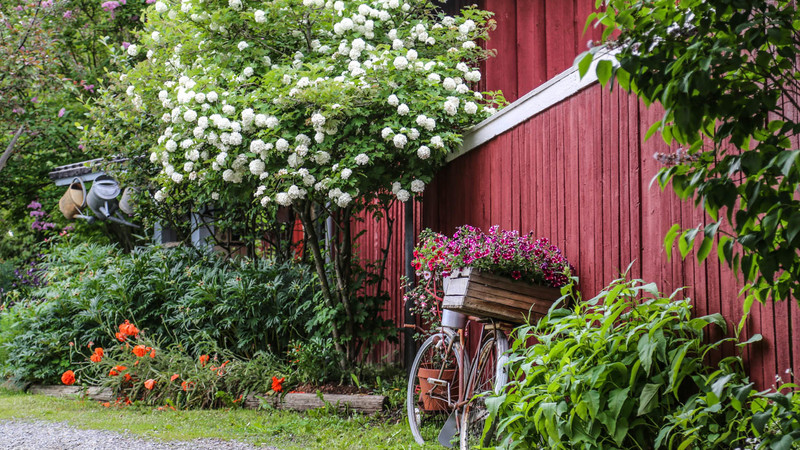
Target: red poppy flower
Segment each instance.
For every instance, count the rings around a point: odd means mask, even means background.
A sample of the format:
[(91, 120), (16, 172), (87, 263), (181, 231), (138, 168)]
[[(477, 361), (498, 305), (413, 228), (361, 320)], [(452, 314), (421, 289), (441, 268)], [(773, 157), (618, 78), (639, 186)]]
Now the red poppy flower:
[(94, 353), (102, 357), (104, 356), (104, 349), (100, 347), (96, 347), (98, 348), (95, 348)]
[(205, 366), (209, 360), (210, 356), (206, 354), (199, 356), (199, 361), (203, 367), (204, 366)]
[(151, 349), (150, 356), (149, 354), (150, 358), (155, 358), (155, 353), (156, 355), (155, 349)]
[(94, 353), (90, 358), (91, 361), (95, 363), (97, 363), (101, 362), (102, 358), (102, 356), (96, 353)]
[(124, 378), (124, 382), (125, 380), (126, 382), (131, 380), (131, 378), (132, 378), (130, 374), (125, 374)]
[(146, 353), (147, 351), (144, 345), (138, 345), (133, 348), (132, 352), (138, 357), (143, 357)]
[(282, 392), (282, 383), (284, 382), (285, 378), (286, 377), (283, 377), (279, 379), (273, 375), (272, 380), (272, 390), (276, 392)]
[(121, 342), (124, 342), (126, 339), (126, 335), (122, 333), (118, 332), (116, 333), (115, 334), (116, 338)]
[(109, 376), (115, 376), (119, 375), (119, 372), (113, 369), (111, 369), (109, 373)]
[(127, 368), (126, 366), (118, 365), (116, 367), (115, 365), (115, 370), (119, 372), (122, 372), (126, 370)]
[(66, 370), (62, 375), (61, 379), (63, 384), (67, 385), (71, 385), (75, 383), (75, 379), (74, 372), (71, 370)]
[(177, 374), (172, 375), (170, 379), (170, 381), (174, 381), (180, 377), (180, 375), (176, 373)]
[(105, 402), (100, 404), (103, 404), (101, 405), (107, 408), (111, 407), (110, 406), (110, 402)]
[(149, 379), (144, 382), (144, 387), (149, 390), (152, 390), (156, 382), (154, 379)]

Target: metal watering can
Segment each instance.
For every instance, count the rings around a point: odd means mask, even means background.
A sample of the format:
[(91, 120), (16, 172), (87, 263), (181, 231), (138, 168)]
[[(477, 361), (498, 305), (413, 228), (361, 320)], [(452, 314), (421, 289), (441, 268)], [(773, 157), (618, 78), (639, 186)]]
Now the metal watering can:
[(118, 207), (118, 203), (117, 198), (121, 190), (118, 182), (109, 176), (104, 175), (99, 177), (95, 180), (86, 197), (86, 203), (93, 212), (98, 220), (106, 220), (112, 216)]

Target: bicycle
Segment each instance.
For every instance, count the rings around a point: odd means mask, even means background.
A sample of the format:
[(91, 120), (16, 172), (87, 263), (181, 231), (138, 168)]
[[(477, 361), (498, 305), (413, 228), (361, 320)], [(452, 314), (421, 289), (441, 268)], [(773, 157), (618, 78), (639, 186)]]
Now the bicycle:
[[(442, 427), (438, 437), (439, 443), (450, 448), (450, 440), (458, 433), (461, 448), (466, 449), (473, 443), (477, 443), (484, 434), (484, 425), (487, 414), (484, 394), (491, 392), (498, 393), (507, 382), (505, 366), (508, 342), (503, 329), (511, 327), (489, 319), (476, 319), (481, 323), (479, 345), (471, 365), (469, 356), (465, 349), (465, 343), (469, 342), (465, 333), (469, 321), (467, 316), (458, 312), (445, 310), (442, 315), (442, 326), (424, 341), (418, 351), (410, 371), (406, 404), (410, 427), (416, 442), (421, 445), (426, 442), (422, 426), (425, 419), (436, 424), (435, 429)], [(490, 440), (493, 434), (491, 429), (484, 435)], [(480, 441), (482, 447), (486, 442)]]

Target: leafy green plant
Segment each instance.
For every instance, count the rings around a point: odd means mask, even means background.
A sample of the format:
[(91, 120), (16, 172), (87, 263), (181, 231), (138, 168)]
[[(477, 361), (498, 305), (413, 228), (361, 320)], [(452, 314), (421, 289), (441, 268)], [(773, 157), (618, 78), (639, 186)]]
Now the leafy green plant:
[(593, 21), (603, 28), (603, 44), (578, 57), (577, 62), (582, 75), (588, 71), (594, 54), (603, 48), (615, 50), (616, 66), (609, 60), (598, 62), (596, 72), (601, 82), (613, 86), (615, 81), (647, 103), (660, 103), (664, 109), (663, 118), (652, 125), (645, 137), (660, 132), (667, 146), (677, 141), (680, 150), (653, 155), (665, 165), (656, 178), (663, 190), (669, 184), (682, 200), (691, 198), (705, 209), (712, 220), (688, 230), (675, 225), (666, 238), (667, 249), (671, 249), (676, 238), (683, 258), (700, 242), (696, 257), (702, 262), (710, 253), (717, 239), (720, 258), (726, 260), (751, 286), (746, 302), (800, 298), (800, 200), (795, 194), (800, 186), (800, 151), (795, 145), (800, 126), (796, 112), (798, 108), (800, 32), (796, 2), (787, 0), (765, 2), (758, 0), (672, 1), (597, 0), (602, 9), (590, 15), (586, 25)]
[[(548, 448), (651, 448), (665, 418), (680, 406), (685, 398), (698, 391), (695, 375), (705, 373), (704, 358), (725, 340), (705, 344), (703, 331), (710, 323), (725, 328), (725, 320), (717, 314), (692, 319), (690, 301), (677, 299), (679, 291), (669, 297), (660, 296), (655, 285), (622, 278), (614, 281), (593, 299), (576, 302), (574, 309), (555, 308), (537, 324), (518, 327), (510, 358), (511, 385), (499, 396), (486, 401), (493, 418), (487, 422), (497, 421), (497, 432), (504, 437), (503, 444), (512, 448), (533, 444)], [(532, 337), (537, 343), (530, 346), (526, 344)]]
[(213, 253), (199, 254), (194, 249), (178, 248), (167, 250), (156, 247), (142, 247), (129, 254), (121, 254), (115, 247), (90, 244), (72, 244), (68, 242), (54, 247), (45, 260), (47, 284), (33, 292), (40, 301), (22, 301), (0, 314), (0, 320), (10, 325), (0, 329), (0, 356), (0, 371), (17, 379), (35, 382), (54, 382), (70, 363), (68, 342), (83, 347), (90, 341), (103, 348), (113, 344), (115, 325), (128, 318), (135, 318), (135, 323), (167, 346), (179, 343), (193, 353), (207, 350), (209, 343), (244, 358), (251, 358), (262, 351), (285, 355), (290, 342), (317, 333), (309, 324), (316, 313), (315, 289), (317, 285), (314, 273), (309, 267), (291, 262), (279, 263), (272, 259), (226, 261)]

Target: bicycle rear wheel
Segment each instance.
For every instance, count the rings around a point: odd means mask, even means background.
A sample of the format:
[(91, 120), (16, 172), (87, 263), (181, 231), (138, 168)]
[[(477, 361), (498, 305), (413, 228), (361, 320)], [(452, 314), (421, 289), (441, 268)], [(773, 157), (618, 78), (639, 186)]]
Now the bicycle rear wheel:
[[(458, 399), (458, 382), (465, 382), (461, 368), (468, 366), (467, 359), (455, 333), (440, 331), (426, 339), (420, 347), (410, 371), (409, 376), (406, 406), (410, 428), (416, 442), (421, 445), (427, 442), (435, 442), (440, 431)], [(462, 358), (466, 361), (462, 365)]]
[(473, 395), (472, 399), (464, 405), (460, 425), (460, 439), (461, 449), (468, 449), (476, 445), (482, 448), (488, 446), (494, 438), (494, 423), (484, 435), (484, 430), (488, 412), (485, 401), (489, 395), (499, 394), (507, 383), (508, 379), (506, 364), (508, 357), (505, 353), (508, 349), (508, 342), (504, 333), (499, 330), (487, 331), (478, 354), (474, 362), (467, 386), (467, 395)]

